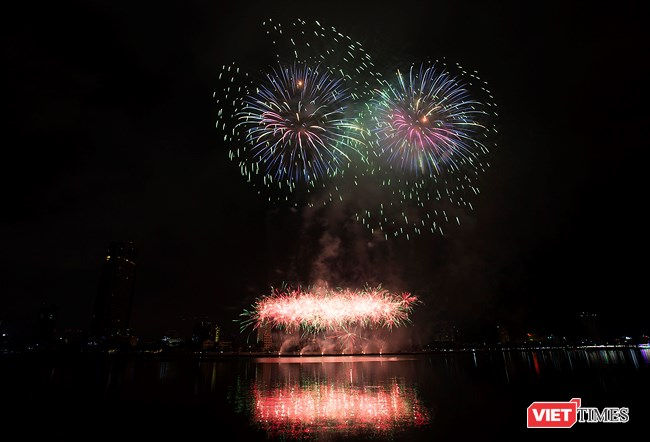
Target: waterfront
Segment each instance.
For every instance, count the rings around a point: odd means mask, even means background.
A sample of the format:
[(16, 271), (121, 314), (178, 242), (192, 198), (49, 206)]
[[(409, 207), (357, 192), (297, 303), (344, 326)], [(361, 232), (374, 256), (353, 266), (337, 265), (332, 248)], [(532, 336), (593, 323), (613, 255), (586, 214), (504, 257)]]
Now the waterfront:
[(79, 436), (117, 436), (136, 433), (165, 438), (213, 433), (223, 437), (339, 439), (343, 437), (408, 440), (428, 440), (455, 435), (488, 439), (527, 434), (546, 438), (545, 430), (526, 430), (525, 409), (533, 401), (566, 401), (577, 396), (588, 407), (626, 406), (631, 410), (629, 424), (579, 424), (559, 436), (591, 433), (628, 434), (642, 426), (649, 410), (647, 399), (650, 388), (650, 349), (628, 349), (460, 352), (417, 355), (203, 358), (191, 355), (21, 355), (0, 360), (5, 423), (26, 432)]

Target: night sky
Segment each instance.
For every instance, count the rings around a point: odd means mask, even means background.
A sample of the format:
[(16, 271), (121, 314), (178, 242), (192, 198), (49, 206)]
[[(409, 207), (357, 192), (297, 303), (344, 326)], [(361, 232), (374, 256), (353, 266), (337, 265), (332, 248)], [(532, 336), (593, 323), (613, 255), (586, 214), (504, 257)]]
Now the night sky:
[[(329, 242), (338, 240), (339, 248), (326, 265), (336, 269), (341, 261), (360, 271), (335, 270), (337, 283), (386, 282), (391, 288), (414, 291), (426, 301), (416, 316), (416, 326), (438, 319), (453, 320), (474, 328), (497, 321), (517, 327), (562, 328), (584, 310), (600, 312), (607, 327), (622, 333), (650, 331), (643, 312), (647, 310), (645, 225), (648, 67), (647, 8), (619, 3), (614, 7), (557, 3), (478, 5), (455, 2), (393, 2), (380, 7), (378, 2), (308, 2), (286, 5), (246, 2), (87, 2), (25, 3), (4, 12), (5, 131), (2, 162), (2, 232), (0, 317), (19, 330), (34, 322), (42, 304), (59, 307), (59, 327), (88, 328), (105, 250), (110, 240), (134, 239), (138, 250), (138, 270), (132, 324), (138, 334), (151, 335), (192, 325), (182, 319), (204, 314), (227, 324), (271, 284), (289, 281), (308, 283)], [(241, 178), (214, 128), (217, 109), (212, 97), (221, 64), (259, 57), (262, 19), (316, 19), (360, 40), (387, 74), (399, 63), (443, 57), (478, 71), (489, 83), (500, 108), (498, 148), (491, 153), (491, 169), (480, 179), (481, 194), (468, 224), (444, 237), (430, 235), (375, 244), (334, 212), (313, 214), (265, 206)]]

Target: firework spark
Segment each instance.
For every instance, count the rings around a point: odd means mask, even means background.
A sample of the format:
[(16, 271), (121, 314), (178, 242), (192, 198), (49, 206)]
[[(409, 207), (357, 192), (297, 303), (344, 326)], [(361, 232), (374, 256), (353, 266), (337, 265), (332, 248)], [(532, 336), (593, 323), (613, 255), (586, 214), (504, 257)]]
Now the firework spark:
[(244, 321), (244, 326), (251, 324), (256, 328), (265, 325), (292, 331), (300, 329), (315, 333), (327, 330), (341, 331), (356, 327), (376, 328), (381, 327), (391, 328), (402, 324), (407, 321), (413, 306), (417, 301), (416, 297), (408, 293), (397, 295), (380, 288), (360, 290), (318, 288), (304, 291), (298, 288), (282, 291), (276, 290), (269, 296), (261, 298), (254, 304), (252, 312), (243, 313), (248, 319)]

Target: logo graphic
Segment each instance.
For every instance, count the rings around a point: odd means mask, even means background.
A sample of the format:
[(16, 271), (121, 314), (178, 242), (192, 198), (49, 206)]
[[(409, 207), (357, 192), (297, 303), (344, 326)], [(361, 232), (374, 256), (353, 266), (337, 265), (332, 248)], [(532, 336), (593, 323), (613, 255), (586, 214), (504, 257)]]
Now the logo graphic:
[(629, 421), (629, 409), (626, 407), (607, 407), (601, 410), (593, 407), (581, 407), (581, 398), (574, 398), (567, 402), (533, 402), (527, 409), (527, 428), (571, 428), (577, 423), (625, 423)]
[(567, 402), (533, 402), (527, 409), (527, 428), (571, 428), (577, 421), (577, 410), (581, 404), (581, 399), (575, 398)]

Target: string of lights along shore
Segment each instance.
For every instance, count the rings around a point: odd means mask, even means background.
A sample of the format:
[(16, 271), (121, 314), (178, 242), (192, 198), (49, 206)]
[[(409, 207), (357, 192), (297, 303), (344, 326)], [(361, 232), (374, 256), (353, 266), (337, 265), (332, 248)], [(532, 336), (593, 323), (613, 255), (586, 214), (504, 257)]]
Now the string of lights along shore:
[(333, 27), (298, 19), (285, 24), (270, 19), (263, 22), (260, 44), (271, 44), (275, 56), (273, 63), (246, 71), (236, 62), (223, 65), (218, 75), (218, 87), (214, 94), (217, 111), (216, 125), (229, 157), (239, 169), (244, 180), (268, 203), (288, 205), (295, 208), (345, 204), (354, 218), (372, 233), (387, 240), (397, 237), (411, 238), (427, 233), (444, 235), (449, 228), (460, 228), (463, 218), (473, 212), (482, 173), (489, 167), (489, 154), (496, 146), (497, 105), (487, 83), (477, 72), (446, 60), (410, 61), (380, 69), (360, 42)]

